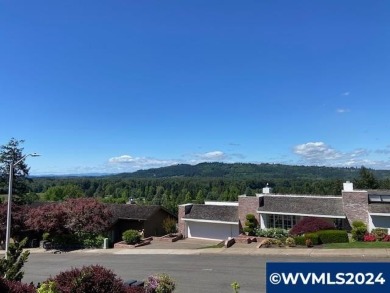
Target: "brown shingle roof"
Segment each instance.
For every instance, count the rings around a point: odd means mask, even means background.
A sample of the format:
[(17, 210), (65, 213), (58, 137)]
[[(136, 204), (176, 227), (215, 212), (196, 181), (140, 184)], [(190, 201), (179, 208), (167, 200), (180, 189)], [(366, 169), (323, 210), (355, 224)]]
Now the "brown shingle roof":
[(142, 220), (146, 220), (150, 218), (157, 212), (162, 209), (163, 210), (172, 217), (176, 218), (178, 217), (165, 210), (162, 206), (154, 205), (145, 205), (145, 206), (126, 204), (107, 204), (112, 214), (112, 222), (116, 222), (119, 219), (129, 219)]
[(210, 221), (235, 222), (238, 223), (239, 219), (238, 214), (238, 206), (230, 206), (208, 205), (193, 205), (190, 212), (183, 217), (186, 219), (209, 220)]
[(278, 213), (294, 214), (307, 215), (318, 215), (327, 216), (344, 217), (345, 215), (343, 211), (342, 199), (341, 197), (321, 196), (292, 196), (286, 195), (280, 196), (270, 195), (266, 195), (261, 202), (261, 205), (258, 209), (259, 212)]
[(369, 204), (369, 213), (386, 213), (390, 214), (390, 203), (373, 203)]

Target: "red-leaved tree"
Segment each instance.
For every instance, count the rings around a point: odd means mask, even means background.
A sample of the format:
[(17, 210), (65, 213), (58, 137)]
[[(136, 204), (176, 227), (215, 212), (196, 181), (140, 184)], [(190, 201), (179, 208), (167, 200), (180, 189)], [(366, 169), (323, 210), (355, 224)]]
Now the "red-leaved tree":
[(107, 230), (110, 225), (111, 213), (106, 205), (93, 198), (79, 198), (75, 199), (69, 199), (63, 203), (63, 207), (65, 212), (67, 216), (66, 227), (74, 233), (91, 233), (98, 234), (103, 232)]
[(31, 229), (36, 231), (47, 232), (51, 234), (56, 235), (67, 234), (69, 231), (66, 226), (67, 218), (66, 212), (62, 203), (50, 203), (52, 204), (47, 204), (34, 208), (30, 209), (28, 213), (28, 217), (26, 221), (26, 225)]
[(299, 235), (307, 233), (314, 232), (322, 230), (335, 229), (335, 228), (334, 224), (320, 218), (310, 217), (306, 217), (301, 220), (294, 226), (293, 226), (289, 232), (290, 235)]
[[(25, 226), (27, 208), (22, 205), (13, 204), (11, 208), (11, 229), (10, 231), (11, 237), (15, 239), (16, 241), (20, 241), (22, 236), (22, 231), (26, 230), (26, 224)], [(0, 235), (1, 239), (5, 239), (6, 235), (7, 214), (8, 202), (0, 204)]]
[(37, 208), (33, 208), (29, 211), (26, 223), (29, 228), (38, 231), (47, 232), (53, 235), (60, 235), (73, 233), (77, 234), (84, 233), (89, 233), (98, 234), (107, 230), (110, 224), (111, 214), (107, 206), (93, 198), (79, 198), (77, 199), (69, 199), (64, 202), (43, 205)]

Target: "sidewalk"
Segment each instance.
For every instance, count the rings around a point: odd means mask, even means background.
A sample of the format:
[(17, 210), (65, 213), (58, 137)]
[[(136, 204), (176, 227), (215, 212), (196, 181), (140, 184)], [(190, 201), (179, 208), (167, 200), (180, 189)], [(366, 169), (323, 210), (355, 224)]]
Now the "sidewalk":
[[(246, 248), (233, 246), (229, 248), (215, 248), (193, 249), (178, 249), (160, 248), (141, 249), (137, 248), (129, 249), (85, 249), (66, 252), (57, 252), (60, 253), (69, 253), (98, 254), (133, 255), (163, 255), (197, 255), (214, 254), (237, 255), (270, 256), (291, 256), (314, 257), (357, 257), (362, 258), (367, 257), (390, 258), (390, 249), (386, 248), (376, 249), (334, 249), (312, 248), (262, 248), (250, 247)], [(38, 248), (29, 249), (31, 253), (55, 253), (55, 251)]]

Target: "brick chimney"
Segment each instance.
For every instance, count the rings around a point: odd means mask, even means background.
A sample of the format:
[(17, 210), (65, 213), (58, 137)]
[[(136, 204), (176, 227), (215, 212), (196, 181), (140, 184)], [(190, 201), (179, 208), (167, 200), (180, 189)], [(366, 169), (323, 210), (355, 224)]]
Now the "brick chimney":
[(364, 190), (353, 190), (353, 183), (348, 181), (345, 183), (343, 183), (342, 199), (343, 205), (343, 209), (346, 216), (350, 225), (352, 226), (352, 223), (357, 220), (362, 221), (369, 227), (368, 201), (368, 192)]

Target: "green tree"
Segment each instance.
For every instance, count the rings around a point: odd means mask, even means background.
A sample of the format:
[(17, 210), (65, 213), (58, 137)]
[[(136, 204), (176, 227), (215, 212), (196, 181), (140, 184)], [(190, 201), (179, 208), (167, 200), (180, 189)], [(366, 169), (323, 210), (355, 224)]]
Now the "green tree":
[(48, 188), (44, 195), (45, 200), (52, 201), (61, 201), (65, 199), (72, 198), (78, 198), (82, 197), (84, 193), (82, 189), (78, 186), (73, 184), (67, 184), (65, 185), (55, 186)]
[(366, 168), (367, 167), (362, 166), (360, 169), (359, 173), (359, 177), (356, 179), (355, 180), (356, 187), (362, 189), (364, 188), (369, 189), (377, 189), (379, 186), (379, 184), (374, 175), (373, 172)]
[(20, 204), (26, 203), (24, 197), (24, 196), (29, 190), (28, 186), (27, 181), (30, 169), (23, 158), (26, 155), (23, 152), (24, 148), (20, 145), (24, 143), (24, 140), (19, 140), (12, 138), (7, 144), (0, 146), (0, 185), (7, 186), (9, 179), (10, 164), (20, 161), (13, 169), (13, 182), (12, 186), (13, 202)]

